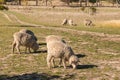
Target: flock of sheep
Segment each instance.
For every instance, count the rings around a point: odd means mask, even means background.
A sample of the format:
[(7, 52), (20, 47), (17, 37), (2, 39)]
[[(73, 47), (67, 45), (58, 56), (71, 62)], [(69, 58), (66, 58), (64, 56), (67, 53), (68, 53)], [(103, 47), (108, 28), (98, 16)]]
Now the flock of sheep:
[[(77, 65), (78, 65), (79, 61), (78, 57), (75, 55), (71, 47), (69, 46), (68, 45), (65, 40), (64, 41), (61, 37), (54, 35), (50, 35), (46, 37), (47, 49), (47, 64), (49, 68), (54, 67), (55, 67), (55, 58), (56, 58), (60, 59), (59, 64), (60, 67), (62, 62), (63, 64), (63, 66), (66, 70), (66, 62), (68, 62), (71, 66), (72, 64), (73, 69), (76, 69)], [(30, 49), (32, 49), (35, 53), (39, 48), (39, 46), (37, 42), (37, 38), (31, 30), (23, 29), (21, 30), (20, 31), (13, 34), (13, 38), (14, 38), (12, 46), (13, 53), (14, 53), (14, 49), (16, 48), (18, 53), (21, 53), (20, 48), (20, 46), (24, 46), (26, 47), (25, 51), (26, 53), (28, 48), (29, 53), (31, 52)]]
[[(72, 19), (67, 20), (69, 19), (64, 19), (61, 24), (63, 25), (67, 25), (67, 24), (71, 26), (75, 26), (78, 25), (74, 23)], [(91, 21), (93, 20), (87, 19), (84, 20), (84, 25), (87, 26), (92, 27), (90, 26), (94, 26), (93, 22)]]

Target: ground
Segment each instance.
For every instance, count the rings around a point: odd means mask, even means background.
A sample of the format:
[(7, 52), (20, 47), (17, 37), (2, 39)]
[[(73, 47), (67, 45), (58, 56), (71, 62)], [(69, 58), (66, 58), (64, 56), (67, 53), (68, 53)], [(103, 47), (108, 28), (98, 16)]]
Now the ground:
[[(50, 7), (35, 7), (29, 6), (25, 7), (21, 6), (10, 6), (10, 10), (8, 11), (0, 11), (0, 34), (1, 38), (0, 39), (0, 51), (1, 49), (0, 56), (0, 80), (119, 80), (120, 78), (120, 32), (119, 19), (120, 19), (119, 12), (120, 14), (119, 8), (98, 8), (98, 12), (94, 15), (90, 15), (86, 12), (82, 12), (80, 8), (56, 7), (58, 8), (53, 9)], [(48, 69), (46, 62), (47, 48), (46, 49), (45, 37), (52, 34), (60, 36), (62, 36), (65, 41), (70, 45), (75, 53), (79, 58), (80, 62), (76, 70), (73, 70), (68, 64), (68, 68), (66, 69), (57, 66), (58, 63), (56, 63), (56, 67), (51, 69)], [(24, 53), (24, 47), (21, 47), (22, 53), (23, 54), (16, 54), (18, 53), (13, 54), (11, 50), (12, 46), (11, 46), (13, 39), (13, 38), (12, 34), (24, 28), (29, 29), (33, 31), (37, 37), (40, 47), (37, 53)], [(64, 18), (73, 19), (73, 21), (78, 25), (76, 26), (71, 26), (67, 25), (65, 26), (61, 25), (62, 21)], [(95, 24), (95, 26), (89, 27), (84, 26), (83, 22), (85, 18), (88, 18), (92, 20)], [(58, 62), (57, 58), (55, 62)], [(111, 21), (114, 20), (115, 22)]]

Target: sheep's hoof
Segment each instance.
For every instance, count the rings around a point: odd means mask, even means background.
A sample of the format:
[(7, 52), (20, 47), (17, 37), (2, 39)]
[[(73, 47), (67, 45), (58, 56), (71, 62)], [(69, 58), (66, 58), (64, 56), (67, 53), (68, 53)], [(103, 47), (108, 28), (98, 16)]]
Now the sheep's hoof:
[(48, 67), (48, 69), (53, 69), (50, 67)]
[(64, 69), (67, 69), (67, 67), (64, 67)]
[(60, 64), (58, 67), (62, 67)]
[(21, 52), (18, 52), (18, 54), (21, 54)]

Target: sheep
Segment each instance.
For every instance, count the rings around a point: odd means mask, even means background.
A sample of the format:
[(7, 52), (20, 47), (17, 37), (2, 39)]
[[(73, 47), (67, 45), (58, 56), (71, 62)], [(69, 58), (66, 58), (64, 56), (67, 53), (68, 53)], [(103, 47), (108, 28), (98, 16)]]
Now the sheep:
[(19, 48), (21, 47), (19, 46), (25, 46), (26, 47), (25, 52), (26, 52), (28, 48), (30, 54), (31, 51), (30, 50), (31, 47), (34, 51), (37, 51), (39, 47), (39, 46), (36, 42), (36, 41), (33, 37), (33, 36), (27, 33), (26, 33), (17, 32), (13, 34), (14, 42), (13, 40), (12, 49), (14, 54), (14, 48), (16, 48), (18, 53), (21, 53)]
[(92, 20), (88, 19), (85, 19), (84, 24), (86, 26), (92, 26), (93, 24)]
[(48, 51), (47, 58), (47, 64), (50, 69), (51, 67), (51, 61), (54, 67), (54, 64), (53, 59), (56, 58), (60, 58), (60, 63), (59, 63), (60, 65), (62, 61), (63, 63), (63, 65), (66, 70), (66, 62), (68, 61), (71, 66), (72, 64), (73, 69), (75, 69), (77, 65), (77, 64), (79, 61), (77, 57), (76, 55), (75, 57), (75, 55), (71, 47), (70, 47), (66, 44), (60, 41), (52, 41), (48, 43), (47, 44)]
[(23, 33), (27, 33), (33, 36), (37, 42), (37, 38), (31, 30), (23, 29), (22, 28), (19, 32)]
[[(50, 35), (46, 37), (46, 42), (48, 45), (49, 42), (56, 41), (60, 41), (66, 44), (65, 40), (63, 40), (60, 36), (54, 35)], [(55, 59), (52, 59), (52, 63), (55, 63), (54, 60)], [(59, 63), (60, 64), (61, 64), (61, 59)], [(60, 67), (61, 65), (58, 66)], [(47, 46), (47, 47), (48, 47), (49, 46)], [(54, 64), (53, 65), (54, 67)]]
[(65, 18), (61, 24), (64, 25), (66, 25), (68, 22), (67, 18), (66, 20)]
[(71, 18), (69, 21), (68, 19), (68, 24), (71, 26), (76, 26), (76, 25)]

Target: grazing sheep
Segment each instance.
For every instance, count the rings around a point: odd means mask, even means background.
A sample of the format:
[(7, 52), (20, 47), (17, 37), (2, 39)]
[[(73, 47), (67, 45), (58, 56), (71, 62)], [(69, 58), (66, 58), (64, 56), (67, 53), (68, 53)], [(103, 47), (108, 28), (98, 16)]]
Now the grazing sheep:
[(60, 63), (59, 63), (60, 65), (62, 61), (63, 63), (64, 68), (66, 68), (66, 61), (69, 61), (69, 64), (73, 66), (73, 69), (75, 69), (77, 64), (75, 63), (78, 63), (78, 59), (75, 57), (71, 57), (74, 56), (75, 56), (73, 50), (70, 48), (72, 47), (70, 47), (66, 44), (60, 41), (52, 41), (48, 43), (47, 44), (48, 51), (47, 58), (47, 64), (50, 69), (51, 67), (51, 61), (54, 67), (54, 61), (53, 63), (54, 58), (60, 58)]
[(72, 26), (76, 26), (76, 25), (71, 18), (68, 22), (69, 25)]
[(52, 6), (53, 10), (56, 6), (54, 5)]
[[(54, 35), (50, 35), (46, 37), (46, 43), (48, 44), (50, 42), (54, 41), (58, 41), (62, 42), (66, 44), (66, 43), (60, 36)], [(53, 67), (55, 65), (53, 63), (55, 63), (53, 58), (52, 61)], [(62, 61), (60, 60), (59, 64), (62, 64), (61, 63)], [(60, 65), (58, 65), (60, 66), (62, 65)], [(48, 45), (47, 46), (48, 48)]]
[(30, 49), (31, 47), (34, 51), (38, 50), (39, 46), (36, 42), (36, 41), (33, 37), (33, 36), (27, 33), (26, 33), (17, 32), (13, 34), (14, 42), (13, 40), (12, 49), (14, 54), (14, 48), (16, 48), (18, 53), (22, 53), (20, 51), (20, 46), (25, 46), (26, 48), (25, 52), (26, 52), (28, 47), (29, 52), (31, 52)]
[(37, 39), (33, 32), (30, 30), (24, 29), (22, 29), (18, 32), (27, 33), (33, 36), (37, 42)]
[(66, 20), (65, 18), (61, 24), (64, 25), (66, 25), (68, 22), (67, 18)]
[(85, 19), (84, 24), (86, 26), (92, 26), (93, 24), (92, 20), (88, 19)]

